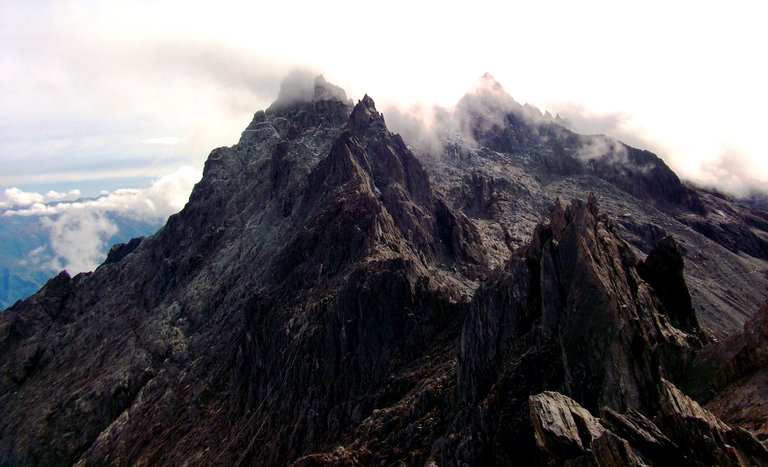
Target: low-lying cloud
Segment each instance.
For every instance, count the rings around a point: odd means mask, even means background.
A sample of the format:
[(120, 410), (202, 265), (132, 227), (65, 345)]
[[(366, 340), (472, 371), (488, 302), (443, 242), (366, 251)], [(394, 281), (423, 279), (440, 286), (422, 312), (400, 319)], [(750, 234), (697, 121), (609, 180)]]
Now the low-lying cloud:
[(22, 206), (30, 206), (30, 205), (76, 198), (80, 196), (81, 192), (76, 189), (63, 193), (51, 190), (44, 195), (34, 192), (26, 192), (16, 187), (12, 187), (4, 190), (3, 194), (0, 198), (0, 209), (4, 209)]
[(323, 75), (309, 69), (300, 67), (292, 70), (283, 80), (281, 84), (277, 100), (272, 104), (271, 108), (274, 108), (291, 105), (297, 102), (310, 102), (315, 100), (330, 99), (335, 99), (352, 104), (352, 100), (348, 100), (345, 90), (340, 87), (326, 81)]
[(618, 141), (612, 138), (600, 135), (595, 135), (584, 139), (582, 144), (577, 151), (576, 156), (583, 161), (587, 162), (608, 157), (612, 163), (628, 163), (628, 153), (625, 145)]
[(447, 148), (458, 145), (471, 148), (476, 146), (475, 131), (486, 132), (496, 127), (501, 128), (506, 126), (505, 118), (508, 113), (515, 113), (532, 122), (539, 122), (548, 118), (532, 106), (522, 105), (515, 101), (491, 75), (486, 72), (475, 85), (453, 108), (420, 105), (404, 108), (392, 105), (385, 107), (384, 113), (389, 128), (398, 133), (408, 142), (416, 147), (421, 151), (435, 156), (441, 154)]
[[(383, 108), (389, 129), (400, 134), (406, 142), (422, 153), (435, 157), (448, 153), (457, 147), (472, 148), (477, 145), (475, 138), (478, 133), (508, 126), (506, 115), (511, 113), (531, 124), (534, 131), (542, 124), (554, 122), (576, 133), (584, 135), (574, 155), (586, 162), (606, 158), (622, 163), (628, 162), (627, 145), (655, 153), (683, 178), (701, 186), (712, 188), (740, 197), (768, 191), (763, 175), (754, 171), (754, 163), (734, 148), (726, 148), (718, 157), (694, 159), (667, 147), (644, 132), (630, 115), (619, 113), (596, 113), (583, 106), (565, 103), (557, 103), (551, 106), (552, 113), (540, 110), (532, 105), (518, 103), (487, 73), (480, 80), (474, 89), (469, 92), (452, 108), (424, 105), (405, 107), (392, 104)], [(539, 134), (544, 140), (552, 134)]]
[(49, 233), (50, 247), (54, 254), (53, 258), (45, 258), (50, 268), (54, 270), (65, 269), (73, 274), (80, 272), (93, 270), (103, 260), (107, 246), (107, 239), (116, 234), (118, 230), (116, 224), (107, 218), (104, 212), (96, 210), (82, 210), (80, 211), (67, 211), (56, 217), (44, 216), (40, 221)]
[(65, 194), (53, 192), (44, 195), (22, 191), (15, 188), (5, 190), (5, 202), (8, 206), (1, 216), (37, 216), (50, 237), (47, 248), (31, 251), (26, 261), (35, 263), (42, 269), (54, 271), (65, 269), (72, 274), (92, 270), (104, 260), (108, 247), (107, 240), (118, 232), (118, 224), (112, 219), (116, 216), (131, 220), (160, 226), (169, 216), (183, 208), (195, 183), (200, 179), (200, 172), (190, 167), (182, 167), (174, 173), (161, 177), (149, 187), (141, 189), (119, 189), (94, 199), (70, 201), (46, 202), (79, 195), (77, 189)]
[(720, 157), (702, 164), (702, 174), (696, 182), (709, 187), (714, 187), (719, 190), (734, 194), (738, 196), (745, 197), (755, 194), (768, 194), (768, 187), (765, 182), (758, 179), (755, 174), (749, 160), (737, 151), (732, 150), (723, 153)]
[[(426, 106), (419, 105), (406, 108), (391, 105), (385, 108), (384, 112), (389, 128), (403, 136), (404, 140), (423, 153), (435, 157), (464, 148), (472, 149), (479, 146), (477, 139), (506, 130), (515, 123), (509, 120), (509, 115), (514, 115), (514, 119), (525, 124), (538, 135), (539, 141), (546, 141), (552, 138), (568, 137), (567, 132), (542, 131), (548, 124), (555, 123), (568, 127), (568, 121), (529, 104), (521, 104), (511, 97), (493, 77), (486, 73), (467, 94), (462, 97), (454, 107)], [(581, 146), (574, 155), (587, 162), (598, 158), (609, 157), (626, 161), (626, 147), (614, 139), (604, 136), (595, 136), (582, 139)]]

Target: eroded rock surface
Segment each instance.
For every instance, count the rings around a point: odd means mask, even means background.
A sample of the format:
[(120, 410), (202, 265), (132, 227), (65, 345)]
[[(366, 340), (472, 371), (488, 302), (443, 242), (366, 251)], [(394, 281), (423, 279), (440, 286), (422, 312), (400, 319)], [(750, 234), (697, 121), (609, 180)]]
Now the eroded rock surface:
[(607, 466), (621, 465), (765, 465), (768, 461), (768, 451), (750, 434), (739, 428), (731, 428), (695, 402), (666, 380), (662, 380), (659, 389), (659, 408), (653, 420), (636, 411), (620, 414), (608, 409), (604, 410), (601, 418), (595, 418), (572, 399), (555, 392), (546, 392), (530, 397), (529, 402), (537, 446), (558, 464)]

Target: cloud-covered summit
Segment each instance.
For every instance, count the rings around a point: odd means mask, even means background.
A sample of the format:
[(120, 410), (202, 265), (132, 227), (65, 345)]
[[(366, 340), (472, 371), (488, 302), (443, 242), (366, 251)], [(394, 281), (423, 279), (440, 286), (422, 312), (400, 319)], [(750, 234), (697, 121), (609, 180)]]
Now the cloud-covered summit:
[(320, 100), (333, 99), (352, 104), (352, 101), (348, 99), (345, 90), (340, 87), (328, 82), (322, 74), (319, 75), (308, 70), (302, 69), (295, 69), (288, 74), (281, 84), (277, 100), (270, 107), (270, 109), (276, 109), (292, 105), (297, 102), (311, 102)]
[(449, 147), (459, 144), (469, 147), (477, 146), (476, 135), (478, 129), (485, 132), (503, 128), (507, 125), (506, 119), (508, 114), (514, 114), (519, 118), (534, 125), (555, 121), (554, 117), (532, 105), (518, 103), (491, 74), (486, 72), (479, 78), (471, 89), (463, 95), (453, 107), (431, 106), (415, 106), (408, 108), (394, 105), (385, 108), (384, 113), (391, 129), (402, 135), (405, 140), (421, 151), (434, 156), (438, 156)]

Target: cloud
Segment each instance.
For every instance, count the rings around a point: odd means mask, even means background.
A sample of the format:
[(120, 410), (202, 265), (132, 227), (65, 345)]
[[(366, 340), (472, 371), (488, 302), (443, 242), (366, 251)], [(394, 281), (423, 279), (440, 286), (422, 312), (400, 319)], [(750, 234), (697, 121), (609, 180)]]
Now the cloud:
[[(620, 163), (629, 163), (627, 145), (653, 152), (664, 160), (681, 176), (699, 185), (715, 188), (735, 196), (741, 196), (768, 191), (766, 172), (755, 171), (756, 163), (735, 148), (725, 148), (717, 157), (688, 157), (685, 151), (669, 149), (661, 142), (650, 137), (630, 114), (611, 112), (599, 113), (580, 105), (561, 102), (551, 104), (550, 108), (556, 116), (548, 111), (543, 112), (531, 105), (518, 103), (487, 73), (453, 108), (436, 106), (416, 105), (406, 107), (390, 104), (383, 109), (389, 128), (400, 135), (418, 151), (436, 157), (461, 147), (477, 146), (476, 138), (483, 133), (508, 126), (506, 115), (511, 113), (529, 123), (534, 131), (542, 124), (553, 122), (584, 136), (580, 138), (580, 144), (574, 155), (586, 162), (605, 158)], [(540, 134), (540, 138), (549, 138), (552, 134)], [(642, 170), (649, 167), (636, 167)]]
[(16, 187), (4, 189), (3, 195), (0, 199), (0, 209), (7, 209), (7, 208), (31, 206), (48, 202), (61, 200), (69, 198), (77, 198), (81, 193), (77, 189), (64, 193), (57, 192), (52, 190), (44, 195), (36, 192), (26, 192)]
[(81, 193), (79, 189), (74, 189), (64, 193), (57, 192), (52, 190), (48, 192), (45, 196), (46, 199), (52, 201), (56, 201), (65, 199), (70, 198), (75, 198), (80, 197)]
[(529, 104), (522, 105), (514, 100), (489, 73), (485, 73), (476, 83), (474, 87), (462, 97), (454, 107), (448, 108), (435, 105), (431, 106), (417, 105), (406, 108), (394, 105), (390, 105), (384, 108), (384, 114), (389, 128), (404, 137), (402, 138), (421, 152), (436, 156), (459, 146), (471, 148), (478, 146), (477, 139), (487, 133), (508, 127), (507, 116), (511, 114), (534, 126), (554, 120), (550, 115)]
[[(13, 262), (13, 266), (29, 271), (37, 271), (45, 273), (46, 275), (55, 274), (63, 269), (63, 263), (60, 257), (58, 257), (51, 248), (50, 242), (39, 246), (26, 253), (26, 256)], [(41, 219), (40, 226), (43, 232), (48, 230)]]
[(5, 204), (9, 206), (28, 206), (36, 203), (40, 203), (44, 201), (44, 197), (40, 193), (25, 192), (15, 187), (4, 190)]
[(179, 144), (182, 140), (181, 138), (173, 137), (157, 137), (153, 138), (149, 138), (142, 140), (142, 143), (150, 145), (175, 145)]
[(310, 102), (315, 100), (328, 99), (336, 99), (344, 102), (348, 101), (345, 91), (341, 88), (326, 81), (323, 75), (311, 70), (301, 67), (293, 70), (284, 78), (280, 86), (280, 91), (278, 95), (278, 99), (272, 104), (270, 108), (275, 108), (283, 106), (288, 106), (297, 102)]
[(759, 193), (764, 194), (768, 193), (768, 187), (765, 182), (758, 179), (753, 171), (749, 160), (737, 151), (729, 150), (715, 159), (702, 164), (702, 176), (698, 178), (696, 183), (730, 193), (740, 197), (744, 197)]
[[(156, 12), (178, 10), (179, 5), (146, 5), (128, 2), (123, 4), (123, 14), (96, 5), (86, 8), (76, 2), (64, 2), (61, 6), (34, 7), (11, 2), (0, 21), (0, 64), (4, 70), (0, 77), (0, 106), (4, 111), (0, 120), (0, 183), (7, 186), (104, 178), (121, 172), (138, 177), (156, 177), (184, 165), (201, 165), (213, 147), (233, 144), (256, 110), (266, 107), (276, 96), (281, 79), (292, 66), (280, 59), (257, 53), (249, 46), (219, 41), (205, 34), (173, 33), (174, 25), (156, 23), (150, 19)], [(143, 25), (139, 36), (125, 26), (127, 20)]]
[(401, 107), (394, 105), (388, 105), (383, 108), (383, 113), (388, 129), (401, 135), (406, 143), (416, 148), (421, 152), (435, 156), (441, 154), (448, 143), (451, 133), (451, 127), (455, 126), (458, 133), (458, 127), (454, 124), (450, 111), (441, 107), (417, 105), (409, 107)]
[(598, 159), (608, 158), (611, 162), (618, 163), (628, 163), (628, 152), (626, 146), (620, 142), (612, 138), (600, 135), (593, 135), (582, 139), (582, 143), (576, 153), (576, 157), (580, 158), (582, 161), (589, 162)]
[[(37, 216), (49, 235), (50, 255), (44, 254), (44, 250), (33, 251), (28, 259), (48, 269), (67, 269), (71, 274), (92, 270), (104, 260), (108, 247), (107, 240), (118, 232), (118, 226), (109, 216), (117, 215), (131, 220), (160, 225), (172, 214), (183, 208), (195, 183), (200, 179), (201, 173), (191, 167), (183, 167), (173, 173), (157, 179), (151, 186), (141, 189), (119, 189), (93, 199), (45, 204), (43, 196), (36, 193), (19, 195), (20, 190), (10, 190), (18, 198), (32, 203), (18, 204), (4, 212), (2, 216)], [(65, 194), (53, 192), (53, 197), (67, 195), (71, 197), (79, 195), (79, 190), (73, 190)]]
[[(560, 123), (573, 131), (584, 134), (607, 135), (631, 146), (651, 151), (663, 159), (680, 177), (688, 180), (697, 185), (713, 188), (737, 197), (747, 196), (753, 193), (768, 193), (768, 172), (761, 169), (758, 161), (748, 157), (745, 152), (725, 143), (697, 128), (693, 130), (692, 138), (698, 138), (697, 142), (686, 147), (672, 144), (674, 137), (665, 142), (658, 138), (653, 137), (638, 124), (635, 117), (625, 113), (600, 113), (592, 111), (583, 106), (566, 103), (557, 103), (552, 105), (552, 109), (557, 112)], [(592, 158), (607, 150), (615, 154), (614, 149), (618, 149), (618, 153), (626, 155), (626, 149), (614, 141), (611, 149), (604, 146), (610, 139), (598, 138), (583, 148), (581, 155), (588, 159)]]
[[(97, 198), (73, 202), (61, 202), (54, 204), (44, 204), (42, 195), (35, 193), (30, 194), (40, 196), (40, 201), (19, 205), (19, 208), (6, 211), (4, 216), (50, 216), (75, 211), (87, 211), (114, 212), (136, 220), (153, 221), (161, 220), (180, 210), (186, 202), (193, 186), (200, 179), (201, 173), (190, 166), (185, 166), (170, 174), (159, 178), (150, 187), (142, 189), (118, 189), (103, 195)], [(79, 193), (79, 190), (73, 190), (69, 193)]]
[(86, 210), (78, 211), (73, 210), (64, 213), (56, 218), (46, 217), (41, 218), (41, 222), (49, 233), (50, 245), (55, 254), (50, 264), (53, 269), (65, 269), (72, 273), (93, 270), (98, 264), (104, 260), (104, 253), (107, 247), (107, 239), (118, 232), (117, 226), (105, 216), (104, 212)]
[(651, 151), (659, 155), (666, 154), (666, 149), (661, 145), (644, 134), (636, 125), (631, 116), (625, 113), (617, 113), (613, 112), (601, 113), (591, 110), (582, 105), (564, 102), (559, 102), (551, 105), (552, 112), (556, 114), (558, 123), (575, 132), (587, 135), (608, 135), (622, 142), (634, 147)]

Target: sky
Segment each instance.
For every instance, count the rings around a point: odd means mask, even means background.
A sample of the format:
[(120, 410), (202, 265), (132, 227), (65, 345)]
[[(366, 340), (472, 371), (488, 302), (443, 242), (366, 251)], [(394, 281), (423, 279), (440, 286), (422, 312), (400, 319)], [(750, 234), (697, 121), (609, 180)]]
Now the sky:
[(44, 196), (51, 191), (71, 199), (130, 188), (146, 190), (163, 177), (184, 173), (173, 197), (186, 196), (192, 185), (190, 171), (199, 171), (212, 148), (235, 144), (254, 113), (276, 99), (282, 77), (297, 67), (323, 73), (328, 81), (342, 86), (355, 101), (368, 93), (381, 109), (407, 109), (437, 105), (451, 108), (487, 71), (517, 100), (566, 117), (578, 132), (607, 134), (659, 154), (681, 177), (737, 194), (768, 187), (768, 159), (763, 142), (763, 114), (768, 104), (768, 67), (764, 59), (768, 30), (763, 24), (767, 8), (759, 2), (640, 2), (592, 1), (503, 2), (479, 0), (471, 2), (392, 1), (381, 3), (343, 1), (305, 2), (285, 0), (268, 2), (96, 1), (2, 1), (0, 20), (0, 204), (28, 209), (31, 204), (12, 204), (16, 191)]

